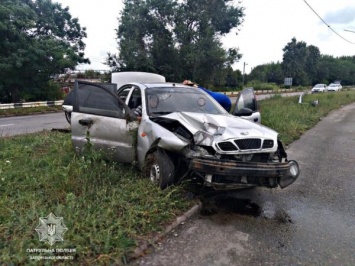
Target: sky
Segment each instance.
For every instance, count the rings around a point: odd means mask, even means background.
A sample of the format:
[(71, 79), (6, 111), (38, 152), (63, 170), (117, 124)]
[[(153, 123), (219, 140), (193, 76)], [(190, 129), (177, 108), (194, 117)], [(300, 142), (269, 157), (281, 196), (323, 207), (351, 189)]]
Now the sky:
[[(282, 62), (283, 48), (295, 37), (298, 41), (302, 41), (309, 45), (313, 45), (319, 48), (321, 53), (334, 56), (350, 56), (355, 55), (355, 0), (265, 0), (241, 0), (239, 5), (245, 8), (245, 14), (244, 21), (237, 31), (232, 32), (222, 38), (222, 42), (225, 48), (237, 47), (243, 58), (232, 67), (248, 74), (256, 66), (273, 62)], [(77, 69), (109, 70), (107, 66), (102, 64), (108, 52), (118, 53), (118, 47), (116, 39), (116, 30), (118, 26), (118, 19), (123, 6), (123, 0), (52, 0), (62, 4), (62, 8), (68, 6), (71, 17), (78, 18), (81, 26), (87, 28), (87, 38), (83, 40), (86, 44), (85, 54), (91, 61), (91, 65), (80, 65)], [(323, 19), (325, 23), (314, 13), (312, 9)], [(236, 5), (239, 0), (234, 0)]]

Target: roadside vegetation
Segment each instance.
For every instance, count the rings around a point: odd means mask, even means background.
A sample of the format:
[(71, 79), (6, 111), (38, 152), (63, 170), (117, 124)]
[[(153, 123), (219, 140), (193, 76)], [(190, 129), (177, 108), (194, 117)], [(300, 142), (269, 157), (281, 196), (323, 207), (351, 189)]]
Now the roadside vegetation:
[(299, 91), (302, 91), (309, 90), (309, 86), (294, 86), (292, 87), (283, 85), (279, 85), (275, 83), (260, 82), (260, 81), (253, 80), (253, 81), (248, 82), (246, 86), (244, 86), (245, 88), (248, 87), (253, 87), (255, 91), (262, 90), (274, 90), (287, 89), (291, 89)]
[[(188, 185), (172, 187), (162, 191), (155, 186), (148, 180), (142, 178), (134, 165), (124, 165), (106, 161), (97, 153), (91, 151), (89, 147), (85, 156), (76, 155), (72, 149), (70, 135), (56, 132), (45, 132), (38, 134), (0, 138), (0, 262), (24, 265), (38, 262), (29, 260), (31, 255), (53, 255), (46, 253), (28, 253), (26, 249), (51, 248), (47, 243), (40, 242), (35, 229), (39, 223), (39, 217), (48, 216), (51, 212), (57, 216), (62, 217), (68, 230), (64, 235), (64, 242), (56, 242), (53, 248), (77, 249), (75, 253), (69, 254), (75, 258), (69, 261), (59, 261), (64, 264), (83, 265), (122, 264), (128, 259), (127, 255), (138, 245), (160, 231), (169, 223), (193, 205), (194, 201), (188, 195)], [(345, 92), (304, 95), (303, 104), (298, 104), (298, 97), (283, 97), (277, 96), (260, 102), (263, 123), (279, 132), (282, 140), (287, 144), (300, 137), (303, 132), (315, 125), (318, 121), (332, 110), (337, 109), (341, 106), (355, 101), (355, 91), (343, 91)], [(318, 98), (319, 104), (313, 108), (310, 103)]]
[(140, 178), (139, 173), (134, 166), (117, 164), (103, 160), (99, 154), (89, 152), (84, 156), (76, 156), (72, 148), (69, 134), (48, 132), (39, 134), (5, 138), (0, 139), (0, 261), (26, 265), (29, 261), (30, 255), (54, 255), (56, 254), (40, 253), (30, 254), (25, 250), (39, 248), (51, 248), (48, 243), (40, 242), (35, 229), (39, 223), (39, 217), (45, 217), (52, 213), (63, 218), (65, 226), (69, 229), (64, 236), (64, 242), (57, 242), (52, 248), (65, 248), (76, 249), (75, 254), (64, 254), (74, 256), (74, 260), (65, 263), (92, 265), (103, 264), (119, 264), (124, 262), (127, 254), (142, 241), (149, 239), (150, 235), (161, 230), (168, 222), (192, 206), (193, 202), (186, 199), (183, 187), (173, 187), (162, 191), (152, 184), (149, 180)]
[[(312, 127), (330, 112), (339, 108), (344, 105), (355, 102), (355, 91), (342, 91), (340, 92), (333, 92), (314, 94), (307, 94), (303, 96), (302, 104), (298, 104), (299, 97), (283, 97), (277, 95), (267, 100), (260, 101), (259, 104), (263, 124), (279, 132), (280, 139), (287, 145), (300, 137), (304, 132)], [(312, 102), (318, 100), (319, 104), (315, 106), (312, 106)]]
[(42, 113), (57, 112), (61, 111), (63, 107), (59, 106), (41, 106), (39, 107), (32, 107), (18, 108), (4, 109), (0, 109), (0, 117), (7, 116), (14, 116), (29, 115)]

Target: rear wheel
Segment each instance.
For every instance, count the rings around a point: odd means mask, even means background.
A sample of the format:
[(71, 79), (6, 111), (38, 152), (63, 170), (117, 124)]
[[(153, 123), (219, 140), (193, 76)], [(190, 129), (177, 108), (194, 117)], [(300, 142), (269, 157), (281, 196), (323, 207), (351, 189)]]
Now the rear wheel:
[(168, 156), (165, 151), (159, 149), (154, 152), (148, 155), (147, 155), (145, 163), (144, 172), (145, 177), (148, 177), (152, 182), (156, 184), (162, 189), (163, 189), (171, 185), (175, 182), (175, 169), (174, 165)]

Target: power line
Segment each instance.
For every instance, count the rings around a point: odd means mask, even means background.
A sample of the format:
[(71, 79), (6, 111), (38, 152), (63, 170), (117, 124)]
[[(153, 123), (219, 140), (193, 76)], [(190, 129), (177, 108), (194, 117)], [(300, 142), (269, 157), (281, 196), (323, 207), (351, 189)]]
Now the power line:
[(321, 20), (325, 25), (337, 35), (344, 40), (349, 43), (354, 44), (355, 44), (355, 43), (351, 42), (350, 41), (346, 39), (335, 31), (332, 27), (323, 20), (314, 9), (310, 6), (306, 0), (303, 1), (308, 5), (308, 6)]
[(355, 33), (355, 31), (344, 29), (344, 31), (352, 32)]

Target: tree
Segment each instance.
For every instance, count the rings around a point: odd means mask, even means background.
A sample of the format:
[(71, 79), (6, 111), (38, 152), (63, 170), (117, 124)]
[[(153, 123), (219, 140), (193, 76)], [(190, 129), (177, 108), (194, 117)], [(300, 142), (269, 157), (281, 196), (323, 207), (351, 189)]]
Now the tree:
[(283, 62), (281, 64), (278, 62), (256, 66), (247, 77), (249, 81), (270, 82), (279, 84), (283, 84), (284, 77), (293, 77), (293, 85), (314, 85), (317, 83), (323, 83), (327, 84), (340, 79), (343, 85), (355, 85), (355, 56), (344, 56), (336, 58), (330, 55), (322, 55), (318, 47), (311, 45), (307, 46), (306, 42), (298, 42), (294, 37), (284, 48)]
[(231, 66), (240, 56), (236, 48), (226, 50), (222, 48), (220, 37), (230, 32), (233, 28), (237, 28), (241, 23), (244, 15), (243, 8), (233, 6), (233, 1), (229, 0), (222, 1), (194, 0), (175, 1), (171, 0), (125, 0), (117, 33), (120, 54), (116, 55), (108, 54), (107, 63), (115, 70), (128, 70), (156, 72), (165, 76), (170, 80), (179, 81), (188, 78), (200, 83), (207, 84), (214, 80), (214, 75), (217, 70)]
[(340, 79), (344, 85), (351, 85), (355, 83), (354, 72), (355, 74), (355, 57), (345, 56), (339, 58), (335, 58), (330, 55), (322, 55), (317, 47), (312, 45), (308, 46), (305, 42), (298, 42), (294, 37), (291, 42), (287, 44), (283, 50), (284, 52), (282, 67), (285, 75), (293, 78), (295, 85), (313, 85), (317, 83), (330, 83)]
[(215, 71), (214, 76), (212, 83), (208, 84), (207, 88), (218, 91), (234, 90), (242, 86), (242, 74), (240, 70), (235, 70), (230, 66), (228, 67), (221, 68)]
[(244, 15), (243, 8), (233, 6), (230, 1), (187, 0), (180, 5), (177, 12), (176, 20), (176, 28), (175, 32), (179, 48), (179, 57), (181, 60), (183, 78), (192, 78), (198, 82), (207, 84), (212, 81), (214, 77), (214, 73), (219, 69), (230, 66), (241, 57), (238, 53), (237, 49), (224, 50), (220, 41), (220, 37), (228, 33), (234, 28), (238, 27), (242, 23), (242, 19)]
[(255, 67), (254, 67), (251, 72), (248, 76), (248, 78), (251, 82), (251, 80), (256, 80), (262, 82), (267, 82), (267, 65), (259, 65)]
[(319, 64), (321, 56), (319, 48), (315, 46), (311, 45), (307, 47), (307, 56), (305, 66), (305, 70), (308, 76), (308, 78), (312, 85), (319, 83), (317, 75), (319, 67)]
[(276, 63), (272, 63), (267, 65), (266, 74), (267, 78), (267, 82), (275, 83), (278, 84), (282, 84), (284, 83), (284, 79), (285, 77), (283, 73), (281, 64), (278, 62)]
[(283, 50), (284, 52), (282, 65), (283, 71), (286, 77), (293, 77), (293, 85), (305, 85), (309, 83), (308, 77), (306, 71), (307, 53), (308, 55), (307, 47), (306, 43), (301, 41), (302, 42), (297, 42), (296, 38), (293, 38), (290, 43), (287, 44)]
[(3, 92), (2, 98), (5, 98), (14, 102), (19, 100), (22, 95), (31, 95), (31, 92), (42, 91), (42, 97), (44, 97), (43, 92), (47, 86), (50, 79), (54, 74), (63, 73), (66, 68), (73, 68), (79, 63), (89, 63), (88, 59), (84, 58), (84, 51), (85, 45), (82, 39), (86, 37), (86, 28), (81, 28), (77, 18), (73, 19), (69, 13), (69, 8), (62, 8), (61, 4), (51, 2), (51, 0), (2, 0), (0, 6), (0, 82)]

